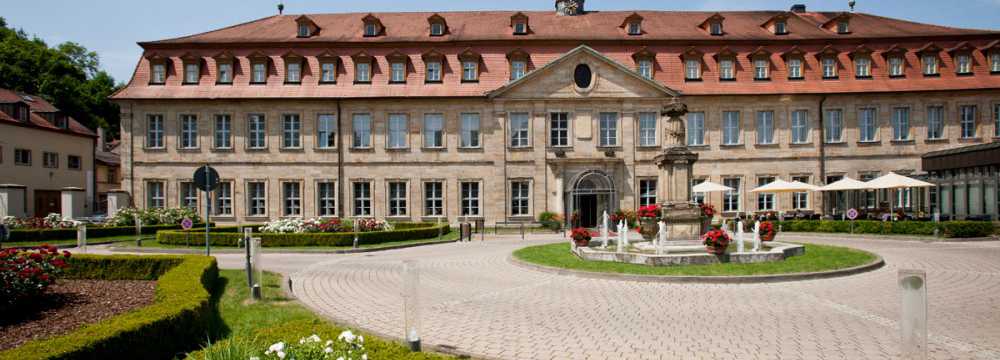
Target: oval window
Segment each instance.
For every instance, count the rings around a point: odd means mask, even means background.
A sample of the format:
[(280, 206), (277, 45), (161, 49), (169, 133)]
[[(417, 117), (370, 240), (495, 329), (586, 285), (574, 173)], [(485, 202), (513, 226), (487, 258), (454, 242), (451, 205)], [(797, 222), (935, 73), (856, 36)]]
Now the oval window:
[(585, 89), (590, 87), (592, 80), (592, 74), (591, 70), (589, 66), (585, 64), (579, 64), (575, 69), (574, 75), (575, 83), (578, 88)]

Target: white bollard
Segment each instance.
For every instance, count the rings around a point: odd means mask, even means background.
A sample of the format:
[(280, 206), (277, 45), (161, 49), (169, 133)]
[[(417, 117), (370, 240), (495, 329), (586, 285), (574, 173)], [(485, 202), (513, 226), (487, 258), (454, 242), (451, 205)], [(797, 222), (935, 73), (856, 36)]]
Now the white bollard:
[(922, 270), (916, 270), (900, 269), (898, 275), (902, 304), (900, 324), (901, 334), (901, 359), (914, 360), (920, 360), (927, 359), (927, 305), (926, 272)]
[(607, 211), (604, 211), (602, 216), (601, 237), (602, 244), (602, 248), (607, 248), (608, 234), (609, 221)]
[(83, 253), (87, 253), (87, 233), (86, 224), (80, 224), (77, 228), (78, 232), (77, 233), (77, 248)]
[(623, 239), (624, 235), (622, 229), (622, 225), (620, 221), (617, 225), (617, 233), (618, 237), (616, 241), (616, 247), (617, 247), (616, 251), (619, 253), (623, 252)]
[(418, 264), (416, 260), (405, 260), (403, 264), (402, 283), (403, 289), (402, 293), (404, 309), (404, 338), (409, 346), (411, 351), (420, 351), (420, 323), (419, 308), (418, 304), (419, 272)]
[(628, 225), (623, 223), (622, 228), (623, 240), (623, 244), (626, 248), (630, 245), (629, 234), (629, 230)]
[(736, 235), (737, 245), (737, 252), (743, 252), (744, 250), (744, 223), (740, 220), (741, 221), (737, 221), (737, 231)]
[(666, 253), (667, 230), (665, 222), (659, 220), (658, 224), (658, 228), (657, 239), (658, 237), (657, 252), (658, 254), (662, 254)]
[(760, 223), (761, 222), (757, 221), (754, 223), (753, 234), (753, 247), (752, 251), (757, 253), (760, 249), (761, 243), (760, 234), (759, 236), (760, 227)]

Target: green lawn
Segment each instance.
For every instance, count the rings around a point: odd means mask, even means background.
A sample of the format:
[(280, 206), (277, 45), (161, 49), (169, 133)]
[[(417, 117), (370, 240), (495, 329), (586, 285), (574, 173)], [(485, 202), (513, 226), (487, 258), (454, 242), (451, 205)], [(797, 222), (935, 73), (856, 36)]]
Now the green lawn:
[(759, 275), (823, 271), (846, 268), (870, 263), (876, 259), (875, 255), (867, 252), (848, 248), (832, 246), (805, 244), (805, 255), (790, 257), (784, 261), (752, 264), (739, 264), (733, 263), (675, 266), (653, 266), (597, 261), (585, 261), (572, 254), (568, 242), (528, 247), (514, 251), (514, 256), (523, 261), (540, 265), (575, 270), (597, 272), (648, 275), (699, 276), (726, 276)]
[[(222, 338), (216, 339), (201, 350), (188, 354), (187, 359), (226, 360), (246, 360), (254, 356), (264, 358), (262, 353), (273, 343), (280, 341), (287, 343), (297, 343), (300, 338), (317, 334), (325, 340), (335, 338), (345, 329), (319, 317), (298, 303), (284, 295), (280, 285), (281, 277), (271, 273), (265, 273), (262, 292), (263, 299), (259, 301), (250, 301), (245, 272), (236, 270), (220, 270), (222, 291), (218, 306), (223, 325)], [(369, 359), (451, 359), (448, 357), (432, 353), (411, 353), (402, 345), (393, 341), (379, 338), (363, 333)]]
[[(459, 239), (459, 231), (452, 231), (443, 234), (440, 240), (436, 237), (427, 239), (422, 239), (358, 245), (360, 249), (378, 249), (396, 246), (426, 244), (441, 241), (454, 241)], [(143, 241), (141, 249), (189, 249), (193, 251), (204, 251), (204, 233), (191, 235), (191, 246), (168, 244), (161, 244), (154, 239)], [(310, 247), (265, 247), (263, 251), (268, 252), (296, 251), (297, 252), (325, 252), (343, 250), (351, 250), (351, 246), (332, 247), (330, 246), (314, 246)], [(124, 242), (113, 244), (114, 248), (126, 251), (140, 248), (133, 242)], [(243, 249), (237, 247), (213, 245), (212, 250), (232, 250)]]

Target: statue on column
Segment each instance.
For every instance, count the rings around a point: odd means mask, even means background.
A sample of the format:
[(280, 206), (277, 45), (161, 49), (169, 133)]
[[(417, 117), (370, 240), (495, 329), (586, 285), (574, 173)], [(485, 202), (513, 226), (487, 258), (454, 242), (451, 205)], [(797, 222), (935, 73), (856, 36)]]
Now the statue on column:
[(686, 104), (678, 102), (676, 98), (664, 107), (660, 114), (667, 117), (664, 142), (665, 148), (662, 153), (656, 156), (654, 160), (660, 170), (659, 183), (664, 190), (657, 193), (665, 195), (658, 199), (663, 210), (662, 217), (668, 228), (669, 239), (686, 240), (698, 239), (702, 230), (700, 215), (700, 210), (697, 205), (691, 202), (690, 195), (691, 178), (693, 170), (693, 164), (698, 160), (698, 154), (691, 151), (687, 146), (686, 132), (683, 117), (688, 112)]
[(688, 112), (686, 104), (675, 102), (665, 106), (661, 114), (667, 116), (667, 122), (665, 130), (665, 144), (668, 149), (682, 147), (686, 147), (686, 131), (684, 121), (680, 118)]

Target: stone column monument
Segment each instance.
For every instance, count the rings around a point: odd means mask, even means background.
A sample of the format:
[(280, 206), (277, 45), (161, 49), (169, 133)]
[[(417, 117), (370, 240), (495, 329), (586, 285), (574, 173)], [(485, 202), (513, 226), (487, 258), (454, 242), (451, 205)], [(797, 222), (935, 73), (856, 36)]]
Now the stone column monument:
[(662, 209), (662, 219), (666, 222), (668, 230), (668, 237), (672, 240), (697, 240), (701, 234), (700, 208), (691, 201), (690, 187), (693, 167), (698, 158), (698, 154), (691, 151), (686, 144), (686, 134), (683, 116), (688, 112), (686, 104), (675, 102), (663, 108), (662, 115), (667, 116), (667, 124), (665, 134), (665, 141), (666, 149), (653, 159), (660, 169), (658, 181), (661, 188), (658, 192), (658, 196)]

